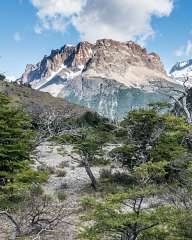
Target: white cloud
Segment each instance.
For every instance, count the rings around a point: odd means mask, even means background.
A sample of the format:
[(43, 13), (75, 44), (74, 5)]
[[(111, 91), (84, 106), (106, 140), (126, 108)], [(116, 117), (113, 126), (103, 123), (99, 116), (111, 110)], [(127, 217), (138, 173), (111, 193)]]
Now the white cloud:
[(43, 29), (53, 29), (57, 31), (66, 31), (68, 25), (71, 24), (80, 32), (81, 39), (93, 42), (97, 39), (102, 38), (111, 38), (119, 40), (125, 40), (134, 39), (144, 40), (153, 35), (154, 31), (151, 25), (151, 20), (152, 16), (160, 17), (169, 16), (173, 8), (173, 0), (97, 0), (31, 0), (33, 4), (37, 9), (37, 15), (41, 22)]
[(78, 14), (86, 4), (87, 0), (31, 0), (33, 4), (38, 10), (38, 15), (41, 19), (45, 17), (54, 17), (57, 15), (70, 16), (74, 14)]
[(16, 32), (13, 37), (13, 39), (17, 42), (21, 41), (22, 39), (22, 34), (20, 32)]
[(190, 40), (188, 40), (185, 46), (180, 47), (179, 49), (175, 50), (175, 55), (178, 57), (183, 57), (181, 56), (186, 57), (191, 57), (192, 55), (192, 41)]

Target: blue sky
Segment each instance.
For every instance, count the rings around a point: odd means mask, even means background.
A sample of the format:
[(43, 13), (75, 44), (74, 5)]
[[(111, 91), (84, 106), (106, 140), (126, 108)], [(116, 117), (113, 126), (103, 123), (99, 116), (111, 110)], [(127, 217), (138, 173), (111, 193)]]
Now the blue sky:
[(87, 40), (93, 42), (98, 38), (111, 38), (122, 41), (133, 40), (143, 44), (149, 51), (157, 52), (160, 56), (167, 69), (169, 69), (175, 62), (191, 58), (192, 52), (192, 0), (186, 0), (104, 0), (25, 0), (0, 0), (0, 7), (1, 11), (0, 18), (0, 28), (1, 32), (0, 43), (0, 72), (5, 72), (7, 75), (19, 77), (24, 71), (26, 64), (39, 62), (46, 53), (48, 55), (52, 49), (59, 48), (66, 43), (71, 44), (75, 44), (82, 40)]

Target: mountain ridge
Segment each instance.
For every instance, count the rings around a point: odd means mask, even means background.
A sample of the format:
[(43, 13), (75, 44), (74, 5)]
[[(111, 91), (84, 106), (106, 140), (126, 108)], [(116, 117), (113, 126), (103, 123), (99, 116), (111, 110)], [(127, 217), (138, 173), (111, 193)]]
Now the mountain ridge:
[[(170, 71), (170, 75), (173, 77), (179, 82), (183, 83), (183, 82), (187, 77), (191, 78), (192, 76), (192, 59), (188, 59), (188, 60), (178, 62), (172, 67)], [(191, 85), (192, 85), (192, 81), (189, 79), (188, 83)]]
[[(87, 42), (81, 42), (75, 46), (64, 45), (61, 49), (52, 50), (50, 55), (45, 57), (38, 63), (34, 65), (27, 65), (26, 69), (19, 82), (30, 84), (35, 89), (51, 93), (53, 96), (65, 98), (71, 102), (79, 104), (90, 108), (107, 117), (114, 119), (118, 115), (122, 118), (128, 110), (137, 105), (142, 106), (155, 99), (156, 93), (160, 87), (174, 84), (173, 79), (169, 78), (159, 57), (156, 53), (148, 53), (146, 49), (131, 41), (121, 42), (109, 39), (100, 39), (94, 44)], [(139, 96), (146, 95), (141, 99)]]

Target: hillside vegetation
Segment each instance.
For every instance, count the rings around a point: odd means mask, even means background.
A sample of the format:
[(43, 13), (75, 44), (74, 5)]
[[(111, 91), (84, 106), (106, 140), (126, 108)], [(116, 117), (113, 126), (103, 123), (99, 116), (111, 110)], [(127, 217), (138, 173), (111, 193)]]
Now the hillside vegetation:
[[(90, 112), (59, 99), (53, 99), (47, 94), (43, 95), (27, 87), (2, 83), (1, 88), (4, 93), (12, 96), (11, 100), (4, 94), (0, 94), (0, 198), (0, 239), (43, 239), (72, 240), (76, 239), (93, 240), (182, 240), (191, 239), (192, 233), (191, 223), (192, 219), (192, 125), (187, 121), (186, 116), (176, 116), (172, 114), (170, 105), (164, 102), (154, 103), (145, 108), (130, 111), (122, 121), (115, 124), (95, 113)], [(63, 115), (62, 111), (45, 111), (45, 119), (33, 117), (26, 113), (22, 106), (27, 110), (33, 105), (34, 109), (45, 106), (49, 101), (59, 107), (62, 102), (71, 107), (75, 114)], [(25, 98), (27, 103), (20, 104)], [(37, 102), (33, 102), (36, 96)], [(21, 95), (18, 94), (21, 88)]]
[(31, 88), (30, 86), (26, 86), (22, 84), (21, 85), (16, 83), (9, 83), (3, 80), (3, 79), (4, 78), (0, 79), (0, 91), (10, 97), (10, 101), (12, 106), (21, 107), (25, 109), (28, 112), (34, 117), (44, 112), (49, 111), (54, 109), (54, 111), (59, 112), (60, 112), (60, 116), (61, 115), (68, 117), (73, 116), (73, 117), (78, 116), (87, 111), (89, 110), (78, 105), (69, 103), (69, 102), (61, 98), (56, 98), (52, 97), (49, 93), (40, 92)]

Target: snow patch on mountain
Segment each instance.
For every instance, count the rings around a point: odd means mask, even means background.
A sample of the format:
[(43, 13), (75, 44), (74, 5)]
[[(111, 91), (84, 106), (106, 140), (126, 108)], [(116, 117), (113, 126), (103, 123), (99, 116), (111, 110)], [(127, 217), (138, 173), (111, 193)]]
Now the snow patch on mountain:
[(67, 67), (63, 64), (62, 64), (57, 71), (52, 71), (50, 76), (48, 78), (37, 80), (39, 81), (33, 81), (31, 84), (32, 88), (37, 89), (39, 89), (48, 82), (52, 79), (58, 74), (59, 74), (59, 72), (63, 69)]
[(30, 84), (32, 87), (41, 91), (48, 92), (57, 97), (65, 98), (71, 102), (79, 104), (88, 107), (97, 112), (112, 119), (118, 118), (122, 118), (127, 111), (135, 106), (144, 106), (156, 98), (158, 89), (164, 87), (175, 85), (175, 80), (168, 76), (161, 61), (159, 56), (155, 53), (148, 53), (146, 49), (131, 41), (123, 42), (116, 41), (109, 39), (100, 39), (94, 44), (86, 42), (81, 42), (75, 46), (64, 45), (61, 49), (52, 50), (50, 55), (45, 57), (38, 63), (34, 65), (31, 64), (27, 65), (26, 69), (20, 80), (23, 83)]
[(188, 76), (192, 76), (192, 59), (189, 60), (180, 62), (179, 62), (175, 64), (172, 68), (170, 72), (170, 75), (176, 78), (182, 78)]

